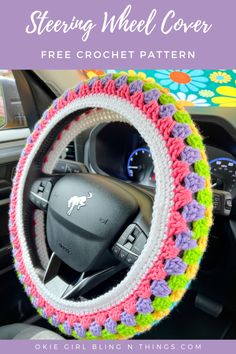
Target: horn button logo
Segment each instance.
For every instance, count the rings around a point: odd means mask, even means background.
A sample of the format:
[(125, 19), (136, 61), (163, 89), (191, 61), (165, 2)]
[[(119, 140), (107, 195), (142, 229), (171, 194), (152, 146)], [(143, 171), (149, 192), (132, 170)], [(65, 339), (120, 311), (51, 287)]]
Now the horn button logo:
[(93, 195), (90, 191), (87, 196), (83, 195), (84, 196), (72, 196), (68, 201), (67, 205), (68, 209), (67, 214), (68, 215), (70, 216), (75, 208), (78, 210), (80, 210), (80, 208), (86, 206), (88, 199), (90, 199), (94, 196)]

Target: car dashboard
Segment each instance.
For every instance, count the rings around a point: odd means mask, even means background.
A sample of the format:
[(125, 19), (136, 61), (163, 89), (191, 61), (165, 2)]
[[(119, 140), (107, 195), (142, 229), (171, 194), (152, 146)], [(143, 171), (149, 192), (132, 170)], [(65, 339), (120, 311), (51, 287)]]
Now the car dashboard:
[[(94, 128), (90, 133), (88, 141), (88, 155), (89, 165), (91, 172), (107, 175), (126, 181), (128, 183), (133, 183), (152, 188), (156, 187), (155, 186), (157, 176), (155, 174), (151, 153), (149, 148), (143, 139), (135, 129), (135, 128), (125, 123), (115, 122), (117, 123), (102, 124)], [(228, 144), (229, 138), (226, 139), (227, 144), (224, 143), (223, 137), (226, 132), (221, 129), (222, 139), (216, 145), (209, 135), (206, 139), (206, 152), (210, 163), (212, 179), (212, 184), (213, 188), (229, 192), (234, 196), (236, 195), (236, 159), (233, 153), (235, 149), (234, 143), (231, 147)], [(201, 132), (201, 124), (198, 123)]]

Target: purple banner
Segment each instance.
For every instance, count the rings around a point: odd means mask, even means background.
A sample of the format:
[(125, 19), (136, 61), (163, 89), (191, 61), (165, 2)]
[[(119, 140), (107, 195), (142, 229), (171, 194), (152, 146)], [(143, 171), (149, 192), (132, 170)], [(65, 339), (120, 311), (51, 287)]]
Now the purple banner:
[(1, 3), (0, 40), (1, 46), (0, 67), (14, 69), (42, 69), (121, 68), (185, 68), (235, 68), (235, 14), (236, 4), (235, 0), (225, 0), (219, 5), (216, 1), (206, 0), (193, 1), (185, 0), (147, 0), (143, 1), (123, 0), (116, 1), (108, 0), (93, 1), (89, 0), (84, 1), (72, 0), (67, 1), (49, 0), (32, 1), (26, 0), (17, 1), (9, 0)]
[(70, 353), (81, 353), (83, 352), (87, 354), (98, 353), (118, 353), (127, 354), (125, 353), (142, 354), (146, 353), (150, 354), (159, 353), (171, 354), (190, 353), (207, 354), (211, 353), (216, 354), (221, 354), (225, 353), (230, 354), (234, 354), (236, 345), (235, 341), (229, 340), (214, 341), (212, 340), (188, 340), (190, 341), (182, 340), (146, 340), (124, 341), (76, 341), (72, 340), (68, 341), (40, 340), (39, 341), (35, 340), (30, 341), (22, 340), (13, 340), (11, 341), (7, 340), (0, 342), (1, 353), (8, 353), (30, 354), (55, 353), (59, 354)]

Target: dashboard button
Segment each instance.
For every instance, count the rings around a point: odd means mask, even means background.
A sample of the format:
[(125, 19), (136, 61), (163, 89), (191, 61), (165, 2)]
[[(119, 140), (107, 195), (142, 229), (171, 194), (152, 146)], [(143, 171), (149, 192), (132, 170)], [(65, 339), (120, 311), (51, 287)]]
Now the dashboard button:
[(113, 246), (112, 250), (115, 256), (118, 256), (120, 252), (120, 250), (121, 250), (119, 246), (115, 245), (116, 246)]
[(127, 263), (129, 264), (133, 264), (137, 259), (137, 257), (131, 254), (128, 254), (127, 258), (126, 259)]
[(131, 242), (127, 242), (124, 246), (127, 250), (131, 250), (131, 249), (133, 245)]
[(121, 260), (125, 260), (127, 256), (128, 252), (127, 254), (127, 251), (123, 250), (121, 250), (119, 256), (119, 257)]
[(128, 237), (128, 241), (132, 243), (134, 242), (135, 238), (134, 236), (130, 235)]
[(227, 199), (225, 202), (225, 208), (230, 210), (232, 207), (232, 200), (231, 199)]
[(44, 199), (48, 201), (49, 199), (50, 194), (52, 189), (52, 183), (49, 181), (48, 181), (44, 189), (43, 196)]
[(215, 193), (213, 196), (213, 201), (214, 209), (216, 210), (220, 210), (221, 208), (221, 199), (220, 195)]
[(141, 254), (142, 251), (145, 245), (147, 240), (146, 236), (142, 233), (140, 233), (139, 237), (137, 237), (135, 241), (131, 250), (133, 252), (138, 255)]
[(132, 237), (133, 235), (136, 239), (140, 234), (141, 232), (136, 226), (132, 232)]

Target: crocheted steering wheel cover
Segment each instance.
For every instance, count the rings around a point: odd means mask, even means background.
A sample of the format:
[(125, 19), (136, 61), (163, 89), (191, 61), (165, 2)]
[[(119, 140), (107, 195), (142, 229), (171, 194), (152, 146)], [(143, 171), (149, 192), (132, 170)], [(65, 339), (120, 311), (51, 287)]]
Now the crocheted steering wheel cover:
[[(161, 85), (123, 73), (96, 77), (86, 82), (82, 82), (76, 87), (67, 91), (63, 96), (57, 99), (38, 122), (23, 151), (17, 167), (11, 195), (9, 228), (16, 270), (19, 278), (37, 311), (53, 325), (57, 327), (64, 333), (79, 339), (126, 339), (149, 329), (167, 315), (182, 298), (192, 279), (196, 276), (201, 258), (206, 248), (208, 235), (212, 222), (212, 197), (210, 171), (202, 139), (189, 115)], [(34, 157), (39, 148), (55, 125), (71, 113), (85, 108), (89, 110), (84, 114), (80, 115), (61, 132), (45, 159), (43, 170), (48, 172), (52, 171), (55, 158), (73, 137), (90, 126), (103, 121), (126, 121), (132, 123), (149, 145), (154, 164), (154, 169), (157, 176), (156, 193), (153, 209), (153, 220), (148, 241), (142, 253), (122, 282), (108, 293), (95, 299), (79, 303), (54, 298), (43, 285), (33, 266), (27, 243), (22, 216), (24, 183)], [(35, 237), (42, 265), (47, 264), (44, 229), (44, 221), (40, 211), (35, 211)]]

